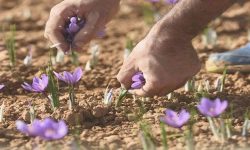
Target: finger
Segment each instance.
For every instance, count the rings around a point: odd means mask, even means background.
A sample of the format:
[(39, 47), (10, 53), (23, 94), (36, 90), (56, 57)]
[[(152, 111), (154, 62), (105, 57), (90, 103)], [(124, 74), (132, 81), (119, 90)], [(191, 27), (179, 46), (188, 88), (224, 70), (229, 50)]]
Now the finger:
[(122, 87), (126, 89), (130, 89), (131, 87), (132, 81), (132, 77), (138, 72), (136, 68), (135, 70), (135, 68), (131, 66), (129, 67), (125, 67), (125, 65), (123, 65), (117, 76), (118, 81), (120, 82)]
[(128, 91), (132, 94), (144, 97), (151, 97), (157, 95), (159, 95), (161, 90), (161, 89), (158, 84), (154, 83), (151, 83), (146, 81), (146, 84), (140, 89), (136, 89)]
[(60, 50), (64, 51), (65, 52), (69, 50), (69, 44), (66, 40), (65, 36), (64, 35), (64, 30), (65, 24), (68, 20), (67, 21), (68, 17), (74, 16), (74, 10), (75, 10), (74, 6), (71, 6), (63, 4), (58, 4), (58, 5), (54, 7), (51, 11), (49, 19), (46, 24), (44, 36), (48, 39), (54, 44), (52, 45), (57, 45), (56, 47)]
[(98, 21), (99, 17), (100, 16), (98, 12), (91, 12), (86, 18), (86, 23), (84, 27), (77, 33), (74, 39), (73, 44), (74, 48), (79, 49), (80, 49), (93, 38), (97, 29), (96, 30), (96, 25)]

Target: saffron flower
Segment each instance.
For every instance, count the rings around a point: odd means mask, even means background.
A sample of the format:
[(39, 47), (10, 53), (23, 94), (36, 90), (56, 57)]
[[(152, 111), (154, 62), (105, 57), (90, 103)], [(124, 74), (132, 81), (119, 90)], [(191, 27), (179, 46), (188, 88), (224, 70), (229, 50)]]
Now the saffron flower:
[(55, 76), (60, 80), (63, 81), (68, 84), (73, 86), (74, 85), (80, 80), (83, 74), (83, 72), (81, 68), (79, 67), (77, 68), (76, 68), (74, 72), (72, 74), (69, 72), (65, 71), (62, 73), (58, 73), (54, 72)]
[(139, 89), (144, 86), (145, 82), (146, 82), (142, 72), (139, 72), (135, 74), (132, 78), (133, 84), (132, 82), (131, 88), (134, 89)]
[(35, 119), (31, 124), (26, 124), (25, 122), (18, 120), (16, 122), (16, 126), (19, 131), (29, 136), (35, 137), (39, 137), (45, 140), (55, 140), (63, 138), (68, 132), (68, 128), (66, 124), (63, 120), (61, 120), (57, 122), (52, 119), (48, 118), (47, 118), (43, 120), (39, 120)]
[(166, 3), (171, 4), (175, 4), (179, 2), (179, 0), (165, 0)]
[(217, 117), (224, 112), (228, 105), (228, 103), (225, 99), (225, 101), (222, 101), (218, 98), (213, 101), (207, 98), (202, 98), (200, 103), (197, 107), (201, 114), (202, 114), (207, 117)]
[(77, 32), (79, 32), (81, 28), (83, 28), (85, 24), (85, 21), (75, 16), (73, 17), (71, 17), (69, 22), (67, 26), (66, 25), (66, 29), (65, 36), (67, 41), (71, 43), (73, 42), (73, 39)]
[(28, 91), (40, 93), (44, 93), (48, 85), (48, 76), (46, 74), (42, 74), (41, 77), (42, 78), (36, 77), (33, 78), (33, 83), (31, 85), (25, 82), (23, 82), (25, 83), (21, 85), (24, 89)]
[(0, 90), (4, 88), (5, 86), (2, 84), (0, 84)]
[(168, 110), (165, 110), (165, 116), (161, 117), (160, 120), (162, 122), (170, 126), (175, 128), (179, 128), (179, 129), (189, 120), (190, 116), (189, 112), (188, 112), (184, 109), (182, 109), (180, 113), (178, 113), (170, 109), (166, 109)]

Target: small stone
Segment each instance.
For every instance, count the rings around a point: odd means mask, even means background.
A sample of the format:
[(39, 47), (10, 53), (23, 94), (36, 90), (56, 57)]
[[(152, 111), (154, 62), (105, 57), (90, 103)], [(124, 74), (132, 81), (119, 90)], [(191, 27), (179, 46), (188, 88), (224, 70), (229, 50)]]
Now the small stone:
[(94, 117), (99, 118), (103, 117), (104, 116), (108, 113), (108, 108), (104, 106), (98, 106), (94, 108), (93, 107), (92, 113)]
[(21, 116), (24, 121), (30, 121), (30, 115), (29, 111), (25, 110), (24, 110)]
[(133, 113), (127, 115), (129, 121), (134, 121), (138, 118), (134, 115), (136, 114), (131, 114)]
[(119, 147), (117, 143), (112, 143), (110, 144), (109, 145), (109, 149), (112, 150), (117, 150)]
[(127, 149), (136, 149), (137, 143), (138, 142), (132, 141), (127, 144)]
[(79, 125), (83, 124), (84, 120), (84, 118), (83, 113), (69, 112), (67, 112), (64, 117), (66, 121), (67, 122), (71, 125)]
[(105, 137), (105, 139), (106, 139), (108, 143), (115, 143), (120, 142), (121, 139), (120, 138), (118, 135), (112, 135), (108, 137)]

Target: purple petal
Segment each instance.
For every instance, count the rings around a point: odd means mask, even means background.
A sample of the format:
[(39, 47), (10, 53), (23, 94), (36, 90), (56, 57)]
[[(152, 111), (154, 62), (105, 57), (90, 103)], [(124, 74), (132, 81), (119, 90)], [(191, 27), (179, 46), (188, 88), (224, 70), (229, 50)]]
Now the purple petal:
[(75, 33), (79, 31), (80, 27), (75, 23), (71, 23), (69, 24), (69, 28), (68, 28), (70, 33)]
[(64, 77), (66, 83), (70, 84), (74, 84), (73, 80), (74, 81), (73, 79), (73, 75), (69, 72), (64, 71), (63, 73)]
[(80, 80), (83, 74), (83, 72), (81, 68), (79, 67), (77, 68), (76, 68), (73, 74), (73, 82), (76, 83)]
[(33, 83), (37, 83), (41, 82), (41, 79), (37, 77), (34, 77), (33, 79)]
[(183, 109), (178, 115), (177, 112), (174, 111), (170, 109), (167, 109), (165, 112), (165, 116), (160, 118), (160, 122), (161, 121), (167, 124), (172, 127), (176, 128), (180, 128), (189, 120), (190, 116), (190, 115), (187, 111)]
[(38, 92), (39, 93), (44, 92), (45, 89), (44, 88), (42, 84), (37, 83), (33, 83), (32, 86), (34, 92)]
[(52, 119), (48, 118), (43, 121), (41, 126), (45, 129), (43, 135), (41, 137), (44, 139), (48, 140), (52, 140), (59, 139), (63, 137), (67, 134), (68, 130), (68, 129), (64, 121), (61, 121), (57, 122)]
[(2, 84), (0, 84), (0, 90), (4, 88), (5, 86)]
[(228, 102), (226, 101), (221, 102), (221, 101), (218, 97), (217, 99), (213, 101), (207, 98), (202, 98), (200, 103), (197, 107), (200, 112), (205, 116), (213, 117), (217, 117), (227, 108), (228, 104)]
[(177, 115), (178, 114), (174, 111), (170, 109), (166, 109), (165, 111), (165, 115), (169, 117), (170, 118), (176, 117)]
[(132, 81), (136, 81), (134, 82), (139, 81), (145, 81), (145, 80), (142, 73), (140, 72), (138, 73), (137, 73), (132, 77)]
[(31, 87), (32, 86), (27, 83), (25, 81), (24, 84), (21, 85), (24, 89), (32, 92), (33, 90), (33, 88)]
[(53, 139), (60, 139), (64, 137), (66, 134), (67, 136), (68, 130), (68, 128), (65, 122), (61, 120), (61, 121), (58, 122), (57, 135), (53, 137), (55, 138)]
[(190, 118), (190, 114), (184, 109), (183, 108), (179, 115), (179, 119), (181, 122), (181, 124), (185, 124), (189, 119)]
[(175, 4), (179, 2), (179, 0), (166, 0), (166, 3), (171, 4)]
[(48, 85), (48, 81), (49, 79), (47, 75), (46, 74), (42, 74), (41, 76), (42, 80), (42, 84), (44, 87), (45, 89)]
[(71, 17), (70, 20), (71, 23), (77, 23), (77, 17)]
[(65, 79), (60, 73), (54, 72), (55, 76), (60, 80), (66, 82)]
[(25, 122), (21, 121), (22, 120), (17, 120), (16, 122), (16, 126), (19, 131), (25, 134), (28, 134), (28, 128)]
[(132, 89), (141, 89), (139, 88), (143, 87), (144, 83), (143, 83), (139, 81), (138, 82), (134, 82), (131, 86)]

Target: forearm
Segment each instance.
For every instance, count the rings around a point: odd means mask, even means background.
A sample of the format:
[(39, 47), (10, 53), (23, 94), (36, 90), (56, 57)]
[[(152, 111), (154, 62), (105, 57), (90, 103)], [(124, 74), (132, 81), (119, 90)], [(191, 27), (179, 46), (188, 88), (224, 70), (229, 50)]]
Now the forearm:
[(186, 0), (182, 0), (166, 15), (165, 15), (163, 19), (159, 21), (156, 25), (160, 29), (159, 33), (169, 35), (174, 35), (177, 37), (182, 38), (183, 36), (186, 38), (191, 39), (199, 33), (209, 22), (215, 18), (220, 15), (233, 4), (237, 0)]

